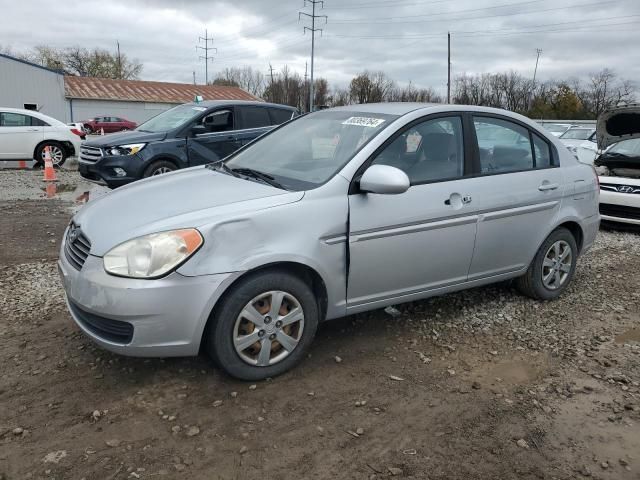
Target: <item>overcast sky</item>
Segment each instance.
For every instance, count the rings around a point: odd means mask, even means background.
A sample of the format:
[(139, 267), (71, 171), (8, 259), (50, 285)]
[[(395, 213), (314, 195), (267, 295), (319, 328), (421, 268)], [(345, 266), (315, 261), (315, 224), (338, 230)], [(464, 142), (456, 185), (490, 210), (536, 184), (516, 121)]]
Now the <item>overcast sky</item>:
[[(538, 79), (581, 77), (606, 67), (640, 84), (640, 0), (326, 0), (317, 13), (329, 16), (327, 21), (317, 19), (324, 33), (316, 38), (315, 75), (327, 78), (331, 85), (346, 85), (353, 76), (364, 69), (382, 70), (402, 85), (410, 81), (419, 86), (431, 86), (442, 93), (446, 84), (447, 30), (452, 32), (452, 74), (515, 70), (525, 75), (533, 75), (537, 48), (542, 49), (538, 71)], [(204, 64), (195, 48), (206, 27), (218, 50), (209, 66), (210, 78), (226, 67), (249, 65), (267, 74), (270, 62), (276, 70), (286, 65), (304, 75), (305, 62), (310, 59), (311, 35), (303, 32), (303, 25), (310, 25), (308, 17), (298, 21), (298, 11), (311, 12), (310, 5), (303, 9), (303, 0), (238, 0), (234, 1), (202, 0), (106, 0), (98, 1), (0, 0), (1, 13), (0, 45), (18, 51), (42, 44), (59, 47), (76, 45), (114, 49), (118, 39), (122, 52), (144, 63), (142, 78), (148, 80), (191, 82), (194, 69), (198, 83), (204, 82)]]

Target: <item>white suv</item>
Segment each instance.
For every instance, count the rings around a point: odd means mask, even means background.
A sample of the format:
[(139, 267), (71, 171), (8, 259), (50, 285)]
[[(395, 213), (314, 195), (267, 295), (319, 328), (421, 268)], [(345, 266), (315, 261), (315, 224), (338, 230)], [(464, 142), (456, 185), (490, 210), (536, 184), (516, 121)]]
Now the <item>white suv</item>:
[(49, 146), (54, 166), (61, 166), (67, 158), (79, 154), (80, 146), (84, 133), (76, 128), (67, 125), (53, 118), (35, 111), (0, 107), (0, 160), (34, 160), (39, 163), (43, 162), (45, 146)]

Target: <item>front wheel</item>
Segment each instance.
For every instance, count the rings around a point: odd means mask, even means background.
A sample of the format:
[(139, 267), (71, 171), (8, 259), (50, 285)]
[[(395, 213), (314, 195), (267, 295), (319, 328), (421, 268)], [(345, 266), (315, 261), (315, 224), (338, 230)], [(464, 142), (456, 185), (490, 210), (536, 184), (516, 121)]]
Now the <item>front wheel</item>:
[(46, 141), (37, 148), (35, 155), (35, 159), (36, 163), (40, 165), (44, 165), (45, 157), (45, 147), (50, 147), (50, 156), (54, 167), (61, 167), (65, 162), (68, 156), (68, 155), (63, 145), (58, 142), (52, 141)]
[(312, 290), (304, 280), (285, 272), (266, 271), (249, 276), (232, 289), (215, 310), (205, 339), (208, 353), (221, 368), (231, 376), (244, 380), (258, 380), (282, 374), (301, 361), (315, 336), (319, 318), (318, 307)]
[(568, 286), (575, 273), (578, 251), (576, 240), (570, 231), (562, 227), (553, 231), (542, 244), (524, 276), (517, 279), (516, 285), (520, 292), (535, 299), (544, 300), (551, 300), (560, 296)]
[(176, 165), (169, 161), (162, 160), (154, 162), (145, 169), (143, 176), (145, 178), (160, 175), (177, 170)]

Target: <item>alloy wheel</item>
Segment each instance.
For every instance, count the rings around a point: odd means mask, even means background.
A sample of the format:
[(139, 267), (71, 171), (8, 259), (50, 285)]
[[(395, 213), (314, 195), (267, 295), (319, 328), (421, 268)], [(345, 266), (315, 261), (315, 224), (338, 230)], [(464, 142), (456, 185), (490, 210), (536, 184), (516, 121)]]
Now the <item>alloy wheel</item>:
[[(50, 154), (53, 166), (58, 166), (64, 159), (64, 153), (61, 147), (54, 145), (49, 145), (50, 149)], [(45, 157), (45, 152), (43, 147), (42, 154), (42, 159), (44, 163)]]
[(551, 245), (544, 258), (542, 269), (542, 280), (545, 287), (550, 290), (555, 290), (561, 287), (568, 279), (571, 271), (573, 260), (573, 254), (571, 246), (565, 240), (559, 240)]
[(168, 167), (160, 167), (156, 169), (155, 169), (151, 175), (154, 176), (160, 175), (172, 172), (174, 170)]
[(301, 303), (292, 295), (283, 291), (269, 291), (258, 296), (248, 302), (237, 317), (233, 331), (233, 344), (236, 352), (244, 362), (256, 366), (269, 366), (280, 362), (294, 351), (301, 339), (304, 329), (304, 313)]

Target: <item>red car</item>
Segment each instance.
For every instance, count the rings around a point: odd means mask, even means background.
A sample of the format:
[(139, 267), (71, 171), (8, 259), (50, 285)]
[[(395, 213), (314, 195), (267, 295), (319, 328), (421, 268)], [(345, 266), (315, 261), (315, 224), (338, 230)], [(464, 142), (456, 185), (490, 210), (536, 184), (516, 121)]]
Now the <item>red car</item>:
[(96, 133), (101, 133), (103, 129), (105, 133), (110, 133), (122, 131), (132, 130), (137, 127), (137, 123), (129, 121), (121, 117), (105, 116), (99, 116), (82, 122), (85, 130), (87, 134)]

